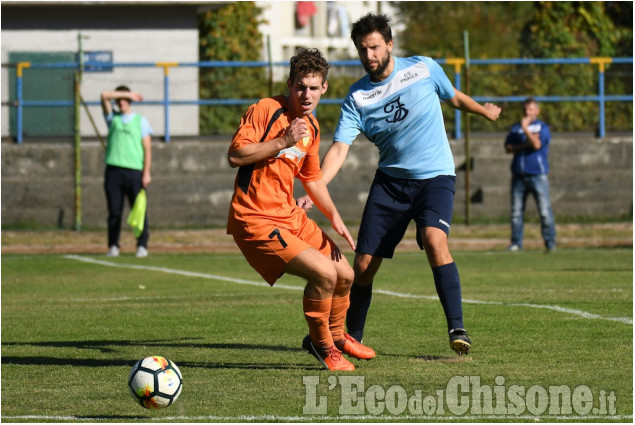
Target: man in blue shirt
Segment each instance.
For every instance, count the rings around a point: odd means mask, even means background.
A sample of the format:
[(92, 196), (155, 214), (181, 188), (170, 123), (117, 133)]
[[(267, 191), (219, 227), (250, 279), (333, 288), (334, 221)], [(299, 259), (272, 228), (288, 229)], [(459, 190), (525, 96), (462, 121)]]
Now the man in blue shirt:
[(455, 188), (455, 165), (445, 130), (440, 102), (444, 101), (454, 108), (478, 114), (494, 122), (502, 109), (492, 104), (480, 105), (470, 97), (455, 89), (439, 65), (431, 58), (419, 56), (401, 58), (392, 56), (393, 42), (389, 19), (384, 15), (367, 14), (353, 25), (351, 36), (367, 75), (352, 85), (343, 105), (333, 144), (325, 155), (322, 165), (323, 178), (328, 183), (333, 179), (345, 161), (350, 146), (361, 132), (380, 149), (378, 169), (369, 192), (360, 227), (354, 264), (355, 278), (351, 292), (347, 321), (349, 336), (361, 341), (372, 294), (372, 282), (384, 258), (392, 258), (396, 246), (401, 241), (410, 222), (416, 220), (418, 245), (425, 250), (432, 270), (436, 288), (446, 316), (451, 348), (460, 355), (468, 353), (472, 344), (464, 328), (459, 274), (448, 247), (448, 236), (451, 223)]
[(523, 246), (524, 212), (528, 195), (532, 194), (536, 202), (541, 222), (541, 231), (547, 252), (555, 251), (556, 247), (556, 238), (555, 222), (550, 201), (548, 174), (549, 170), (548, 157), (548, 151), (551, 137), (549, 127), (546, 123), (538, 119), (540, 111), (538, 103), (532, 98), (528, 98), (522, 103), (523, 115), (521, 121), (513, 125), (505, 141), (505, 151), (514, 155), (511, 165), (512, 178), (511, 187), (511, 242), (508, 251), (521, 251)]

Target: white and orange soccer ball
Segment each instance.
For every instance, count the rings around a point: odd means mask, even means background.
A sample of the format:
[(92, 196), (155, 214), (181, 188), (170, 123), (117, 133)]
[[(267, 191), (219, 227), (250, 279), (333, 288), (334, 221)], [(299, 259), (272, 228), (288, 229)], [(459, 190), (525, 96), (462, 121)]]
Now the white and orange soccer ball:
[(151, 356), (140, 360), (134, 365), (129, 375), (128, 384), (134, 399), (143, 407), (149, 409), (161, 409), (169, 406), (177, 399), (181, 392), (182, 388), (182, 376), (180, 370), (172, 361), (160, 356)]

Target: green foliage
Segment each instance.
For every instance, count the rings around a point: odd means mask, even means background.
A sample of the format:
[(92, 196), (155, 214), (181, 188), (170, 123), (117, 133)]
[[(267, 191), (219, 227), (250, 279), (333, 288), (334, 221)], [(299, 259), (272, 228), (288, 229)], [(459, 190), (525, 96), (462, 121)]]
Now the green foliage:
[[(470, 58), (572, 58), (602, 56), (632, 56), (632, 2), (399, 2), (400, 18), (406, 23), (406, 29), (397, 39), (405, 55), (420, 54), (437, 58), (464, 57), (463, 31), (469, 31)], [(473, 96), (572, 96), (595, 95), (598, 91), (598, 65), (490, 65), (471, 67), (469, 77), (470, 87), (469, 94)], [(553, 131), (595, 131), (598, 125), (598, 106), (596, 102), (559, 102), (542, 104), (542, 118), (551, 124)], [(606, 71), (606, 94), (632, 93), (632, 66), (611, 65)], [(606, 105), (606, 123), (609, 130), (632, 130), (632, 103), (616, 102)], [(478, 119), (471, 120), (471, 128), (476, 131), (504, 131), (519, 118), (520, 111), (517, 104), (502, 104), (504, 115), (494, 124)], [(445, 108), (447, 130), (453, 131), (452, 109)], [(451, 76), (455, 73), (452, 67), (446, 66), (446, 73)], [(467, 75), (464, 70), (462, 90), (466, 91), (465, 87)]]
[[(200, 61), (259, 61), (263, 46), (262, 37), (257, 27), (262, 21), (259, 17), (261, 10), (252, 2), (235, 2), (209, 10), (199, 16)], [(200, 68), (200, 99), (257, 99), (268, 95), (268, 84), (267, 69), (257, 67), (243, 67), (239, 68), (225, 67)], [(246, 105), (230, 106), (204, 106), (200, 108), (200, 134), (232, 134), (238, 126), (240, 118), (246, 109)]]
[(521, 37), (522, 43), (521, 57), (541, 57), (545, 58), (562, 57), (614, 56), (618, 53), (617, 48), (620, 43), (620, 39), (628, 34), (627, 30), (617, 28), (605, 10), (605, 2), (537, 2), (532, 16), (525, 24)]
[[(539, 58), (617, 56), (624, 53), (620, 48), (626, 45), (622, 39), (632, 39), (632, 28), (617, 27), (606, 10), (606, 4), (602, 2), (537, 2), (533, 14), (526, 23), (521, 34), (521, 47), (520, 56)], [(531, 74), (524, 82), (525, 87), (532, 88), (534, 94), (557, 96), (596, 94), (598, 89), (598, 69), (596, 65), (554, 65), (545, 72), (544, 66), (529, 66)], [(548, 108), (548, 116), (542, 117), (552, 123), (553, 130), (581, 130), (592, 131), (596, 129), (598, 124), (598, 104), (572, 103), (564, 102)], [(629, 112), (625, 104), (612, 109), (606, 121), (610, 128), (625, 129), (632, 128), (632, 104)], [(626, 93), (630, 81), (630, 89), (632, 94), (632, 72), (625, 78), (612, 78), (606, 92)], [(628, 116), (614, 113), (614, 111), (628, 112)]]
[(510, 17), (528, 16), (533, 6), (530, 2), (397, 2), (401, 19), (406, 25), (406, 30), (399, 34), (393, 34), (398, 44), (397, 48), (402, 50), (406, 56), (415, 55), (423, 55), (437, 58), (464, 57), (463, 31), (468, 31), (470, 38), (470, 53), (473, 58), (516, 57), (518, 50), (518, 35), (522, 28), (522, 19), (510, 19)]

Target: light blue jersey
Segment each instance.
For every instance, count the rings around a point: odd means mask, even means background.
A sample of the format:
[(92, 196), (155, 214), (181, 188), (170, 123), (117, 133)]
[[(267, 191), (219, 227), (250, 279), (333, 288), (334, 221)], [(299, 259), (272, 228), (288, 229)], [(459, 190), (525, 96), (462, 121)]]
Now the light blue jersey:
[(361, 132), (378, 147), (380, 156), (378, 168), (383, 172), (395, 178), (413, 179), (427, 179), (442, 175), (455, 175), (455, 167), (444, 124), (440, 101), (450, 99), (455, 95), (454, 88), (441, 67), (430, 57), (415, 56), (408, 58), (394, 57), (395, 65), (390, 77), (379, 83), (373, 83), (368, 75), (353, 84), (343, 104), (341, 113), (334, 137), (335, 141), (350, 145)]

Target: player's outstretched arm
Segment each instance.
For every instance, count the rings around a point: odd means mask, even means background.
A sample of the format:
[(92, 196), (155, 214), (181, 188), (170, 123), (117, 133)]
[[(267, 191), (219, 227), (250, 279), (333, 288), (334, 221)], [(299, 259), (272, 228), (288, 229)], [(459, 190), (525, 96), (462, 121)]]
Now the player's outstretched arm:
[(326, 185), (323, 179), (321, 179), (316, 181), (303, 183), (303, 185), (308, 194), (318, 208), (330, 221), (334, 230), (347, 241), (350, 247), (355, 251), (355, 244), (351, 235), (340, 216), (331, 198)]
[(451, 106), (462, 111), (480, 115), (493, 122), (497, 120), (501, 112), (501, 108), (491, 103), (486, 103), (482, 105), (477, 102), (469, 96), (454, 88), (455, 96), (445, 102)]

